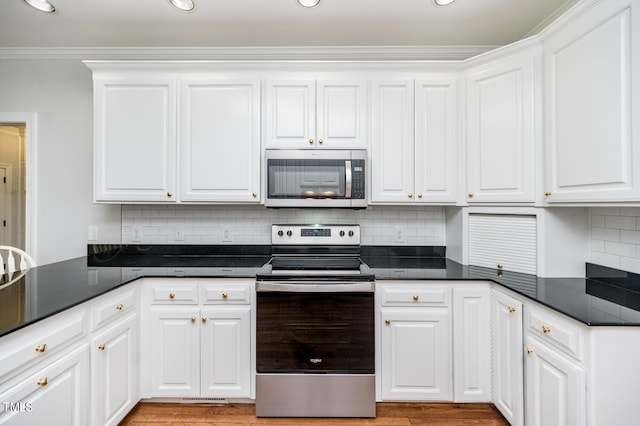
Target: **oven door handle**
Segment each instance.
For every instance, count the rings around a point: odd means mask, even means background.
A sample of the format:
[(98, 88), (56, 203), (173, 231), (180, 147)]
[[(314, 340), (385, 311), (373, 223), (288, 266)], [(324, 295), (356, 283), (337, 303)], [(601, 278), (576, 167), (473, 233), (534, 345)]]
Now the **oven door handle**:
[(316, 283), (289, 281), (287, 282), (259, 282), (256, 283), (256, 292), (275, 292), (318, 293), (357, 292), (373, 292), (375, 289), (375, 282), (343, 282), (335, 281), (324, 283)]

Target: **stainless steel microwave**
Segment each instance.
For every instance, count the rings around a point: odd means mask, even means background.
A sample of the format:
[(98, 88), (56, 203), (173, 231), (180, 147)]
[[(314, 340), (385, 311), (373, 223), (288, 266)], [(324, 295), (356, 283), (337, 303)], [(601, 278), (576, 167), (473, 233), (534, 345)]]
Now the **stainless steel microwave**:
[(367, 191), (366, 176), (367, 150), (266, 150), (265, 157), (265, 207), (366, 208), (368, 203), (366, 196)]

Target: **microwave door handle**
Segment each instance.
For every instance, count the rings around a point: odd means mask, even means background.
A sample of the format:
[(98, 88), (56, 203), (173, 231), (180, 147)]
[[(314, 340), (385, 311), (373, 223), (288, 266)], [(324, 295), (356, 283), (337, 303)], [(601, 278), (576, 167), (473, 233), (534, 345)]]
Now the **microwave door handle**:
[(351, 161), (346, 159), (345, 164), (345, 198), (350, 199), (352, 195), (352, 174)]

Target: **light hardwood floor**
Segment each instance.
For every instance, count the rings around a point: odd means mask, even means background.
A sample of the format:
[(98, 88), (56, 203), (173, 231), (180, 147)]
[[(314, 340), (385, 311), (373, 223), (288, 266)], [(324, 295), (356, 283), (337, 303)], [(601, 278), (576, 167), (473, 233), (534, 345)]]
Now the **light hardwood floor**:
[(120, 426), (150, 426), (171, 425), (194, 426), (207, 424), (212, 425), (299, 425), (386, 425), (390, 426), (405, 425), (428, 425), (433, 426), (456, 425), (464, 426), (469, 425), (509, 426), (507, 422), (492, 404), (415, 403), (377, 403), (377, 417), (373, 419), (315, 418), (256, 418), (254, 404), (202, 405), (197, 405), (158, 403), (139, 403), (120, 424)]

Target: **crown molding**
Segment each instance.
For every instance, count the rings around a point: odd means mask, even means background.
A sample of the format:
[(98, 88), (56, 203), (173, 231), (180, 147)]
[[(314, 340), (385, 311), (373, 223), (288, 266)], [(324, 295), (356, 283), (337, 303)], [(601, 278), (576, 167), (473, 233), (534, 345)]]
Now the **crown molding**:
[(277, 47), (10, 47), (0, 48), (0, 59), (71, 59), (94, 60), (211, 60), (234, 61), (433, 61), (455, 61), (468, 59), (496, 48), (498, 46), (300, 46), (281, 46)]

